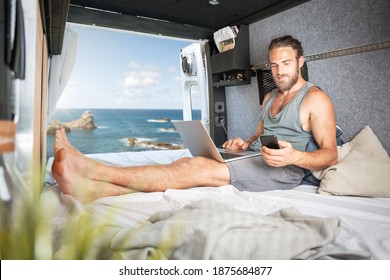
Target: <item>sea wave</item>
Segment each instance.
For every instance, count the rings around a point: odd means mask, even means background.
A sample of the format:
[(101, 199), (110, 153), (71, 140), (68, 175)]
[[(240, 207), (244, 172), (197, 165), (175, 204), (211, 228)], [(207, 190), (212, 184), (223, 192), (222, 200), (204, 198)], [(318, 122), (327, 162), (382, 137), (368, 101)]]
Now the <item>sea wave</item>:
[(136, 139), (136, 142), (151, 142), (159, 140), (157, 138), (153, 138), (137, 137), (127, 137), (119, 139), (120, 142), (125, 144), (126, 146), (130, 138), (131, 139)]
[(165, 127), (167, 128), (159, 128), (158, 131), (163, 132), (164, 132), (173, 133), (171, 132), (177, 133), (177, 130), (175, 128), (171, 128)]
[(185, 146), (175, 143), (158, 141), (157, 139), (143, 138), (129, 137), (127, 138), (123, 138), (119, 140), (124, 144), (124, 145), (132, 147), (140, 147), (152, 149), (183, 149), (184, 147)]
[(172, 122), (171, 121), (171, 119), (167, 118), (164, 118), (160, 119), (148, 119), (147, 122), (162, 123)]

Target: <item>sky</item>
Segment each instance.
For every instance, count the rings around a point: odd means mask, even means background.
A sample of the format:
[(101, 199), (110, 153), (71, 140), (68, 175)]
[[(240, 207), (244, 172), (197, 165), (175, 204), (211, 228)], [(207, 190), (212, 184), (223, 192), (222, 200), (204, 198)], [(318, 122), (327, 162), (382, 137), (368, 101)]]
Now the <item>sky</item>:
[(78, 34), (76, 62), (69, 80), (65, 89), (57, 104), (57, 108), (131, 108), (182, 109), (182, 100), (180, 72), (180, 49), (193, 43), (193, 41), (183, 40), (177, 40), (160, 36), (151, 36), (133, 32), (117, 31), (111, 29), (92, 27), (76, 24), (69, 24), (69, 28)]

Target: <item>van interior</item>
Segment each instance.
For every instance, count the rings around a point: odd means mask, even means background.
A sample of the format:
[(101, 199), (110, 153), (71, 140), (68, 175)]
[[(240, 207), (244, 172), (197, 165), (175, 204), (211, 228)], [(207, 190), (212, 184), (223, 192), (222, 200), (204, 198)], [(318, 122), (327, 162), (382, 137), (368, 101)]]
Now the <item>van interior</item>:
[[(197, 222), (196, 209), (213, 212), (220, 208), (221, 220), (207, 214), (209, 228), (202, 226), (193, 231), (185, 231), (185, 235), (200, 233), (211, 238), (210, 230), (222, 236), (221, 228), (237, 218), (237, 222), (254, 221), (253, 215), (266, 216), (274, 212), (281, 216), (296, 218), (311, 215), (324, 227), (331, 228), (327, 237), (332, 250), (325, 256), (336, 259), (390, 259), (390, 181), (388, 172), (390, 145), (390, 71), (390, 2), (386, 0), (371, 1), (365, 0), (267, 0), (263, 1), (201, 0), (158, 0), (0, 0), (4, 12), (0, 15), (1, 37), (5, 39), (1, 42), (0, 135), (0, 194), (7, 213), (18, 213), (17, 208), (26, 201), (41, 201), (42, 194), (55, 193), (57, 209), (45, 214), (56, 220), (55, 237), (69, 212), (63, 212), (71, 205), (79, 210), (78, 214), (92, 213), (97, 218), (115, 209), (116, 215), (89, 246), (84, 255), (74, 254), (67, 250), (74, 241), (64, 239), (62, 243), (53, 237), (48, 238), (54, 244), (49, 251), (32, 250), (27, 258), (47, 259), (78, 258), (117, 258), (128, 259), (162, 257), (170, 259), (237, 258), (247, 259), (272, 258), (323, 259), (326, 250), (310, 251), (320, 244), (315, 242), (302, 249), (306, 254), (281, 255), (282, 247), (258, 255), (267, 238), (250, 241), (254, 250), (244, 250), (248, 237), (241, 232), (236, 242), (229, 237), (212, 239), (214, 252), (209, 242), (200, 242), (194, 235), (189, 238), (195, 242), (188, 244), (177, 235), (171, 251), (160, 246), (165, 239), (150, 218), (179, 222), (181, 213), (188, 213)], [(61, 192), (51, 174), (51, 161), (46, 158), (47, 124), (70, 74), (75, 57), (72, 53), (72, 38), (66, 28), (68, 23), (73, 23), (150, 35), (188, 40), (190, 45), (179, 52), (183, 95), (183, 120), (192, 120), (191, 87), (195, 84), (201, 87), (201, 119), (216, 146), (223, 144), (230, 137), (249, 138), (255, 131), (261, 114), (264, 96), (275, 87), (268, 59), (268, 44), (273, 38), (289, 34), (303, 42), (305, 64), (301, 72), (305, 79), (317, 85), (330, 96), (345, 146), (339, 149), (348, 149), (351, 161), (339, 159), (338, 165), (317, 175), (321, 180), (321, 186), (303, 184), (292, 190), (251, 193), (238, 191), (232, 184), (218, 188), (202, 187), (186, 190), (168, 190), (164, 193), (145, 193), (105, 198), (84, 204)], [(124, 157), (117, 154), (90, 155), (96, 159), (118, 165), (162, 163), (192, 155), (186, 150), (146, 153), (130, 153)], [(221, 51), (215, 34), (226, 27), (230, 30), (237, 29), (232, 45)], [(125, 238), (126, 234), (142, 239), (146, 236), (160, 236), (143, 249), (137, 249)], [(111, 243), (110, 249), (92, 256), (92, 246)], [(287, 237), (274, 242), (284, 247), (296, 232), (289, 232)], [(160, 213), (170, 210), (172, 220)], [(228, 234), (237, 234), (232, 223)], [(299, 212), (283, 210), (289, 207), (295, 207)], [(3, 249), (2, 256), (22, 257), (18, 255), (5, 254)], [(167, 221), (165, 230), (174, 230)], [(331, 223), (323, 218), (336, 218)], [(223, 250), (228, 243), (232, 250)], [(112, 228), (119, 229), (113, 236)], [(188, 228), (196, 226), (188, 222)]]

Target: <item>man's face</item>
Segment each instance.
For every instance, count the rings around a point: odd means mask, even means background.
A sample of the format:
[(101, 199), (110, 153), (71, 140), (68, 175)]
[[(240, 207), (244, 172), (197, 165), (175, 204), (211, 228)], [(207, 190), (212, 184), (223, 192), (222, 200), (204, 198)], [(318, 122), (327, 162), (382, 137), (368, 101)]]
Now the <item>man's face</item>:
[(293, 48), (289, 47), (283, 47), (279, 48), (274, 48), (269, 52), (269, 56), (272, 74), (275, 82), (280, 91), (287, 91), (291, 89), (297, 82), (299, 78), (300, 74), (300, 70), (301, 62), (303, 65), (303, 57), (297, 58), (296, 52)]

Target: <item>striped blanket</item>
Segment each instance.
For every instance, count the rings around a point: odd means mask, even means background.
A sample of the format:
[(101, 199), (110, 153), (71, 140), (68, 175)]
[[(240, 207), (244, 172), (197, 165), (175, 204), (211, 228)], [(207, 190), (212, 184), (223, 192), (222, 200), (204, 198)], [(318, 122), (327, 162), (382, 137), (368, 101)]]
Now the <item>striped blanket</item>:
[(187, 205), (180, 209), (173, 211), (160, 212), (152, 216), (147, 224), (137, 229), (125, 228), (116, 233), (110, 243), (110, 249), (125, 259), (231, 259), (237, 260), (242, 259), (331, 259), (344, 258), (359, 259), (367, 257), (363, 254), (335, 247), (332, 243), (337, 235), (340, 221), (336, 218), (321, 218), (302, 214), (294, 208), (286, 208), (265, 216), (254, 213), (243, 212), (229, 206), (210, 199), (206, 199)]

